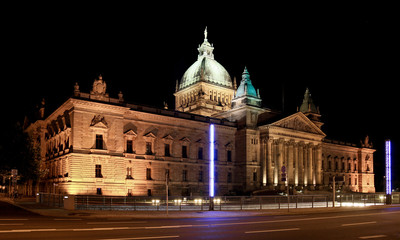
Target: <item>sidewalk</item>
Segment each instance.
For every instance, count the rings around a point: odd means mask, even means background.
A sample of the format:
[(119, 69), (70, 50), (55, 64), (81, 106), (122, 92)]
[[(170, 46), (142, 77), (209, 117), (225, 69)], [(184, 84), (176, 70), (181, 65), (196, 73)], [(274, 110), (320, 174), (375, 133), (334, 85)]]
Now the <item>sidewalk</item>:
[(396, 207), (400, 207), (399, 204), (388, 206), (349, 207), (325, 208), (308, 208), (288, 209), (249, 210), (237, 211), (169, 211), (168, 216), (165, 211), (118, 211), (96, 210), (68, 210), (44, 205), (36, 203), (34, 198), (24, 198), (13, 201), (11, 199), (0, 197), (0, 201), (5, 201), (29, 211), (45, 216), (67, 218), (84, 218), (129, 219), (158, 218), (220, 218), (241, 217), (283, 215), (293, 215), (317, 213), (340, 212), (385, 208)]

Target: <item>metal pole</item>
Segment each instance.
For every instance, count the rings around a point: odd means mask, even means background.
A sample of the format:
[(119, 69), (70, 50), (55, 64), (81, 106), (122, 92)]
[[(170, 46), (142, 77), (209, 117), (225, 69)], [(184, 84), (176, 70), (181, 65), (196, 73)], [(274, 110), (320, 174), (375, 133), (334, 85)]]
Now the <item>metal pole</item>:
[(335, 207), (335, 187), (336, 189), (335, 182), (335, 176), (333, 176), (333, 207)]
[(168, 196), (168, 185), (169, 175), (169, 171), (166, 171), (165, 176), (166, 174), (166, 214), (168, 217), (168, 199), (169, 201)]

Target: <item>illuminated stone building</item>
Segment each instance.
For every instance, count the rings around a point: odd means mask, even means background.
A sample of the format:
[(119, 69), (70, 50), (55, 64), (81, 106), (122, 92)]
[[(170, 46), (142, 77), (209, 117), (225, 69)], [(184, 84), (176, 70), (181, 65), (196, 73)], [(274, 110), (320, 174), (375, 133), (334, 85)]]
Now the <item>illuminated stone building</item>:
[[(33, 123), (26, 129), (41, 148), (42, 161), (41, 168), (43, 174), (39, 191), (74, 194), (135, 195), (165, 195), (165, 183), (169, 182), (170, 195), (208, 195), (209, 151), (208, 132), (210, 123), (215, 124), (215, 181), (216, 195), (250, 192), (265, 189), (282, 189), (288, 183), (294, 189), (329, 190), (332, 176), (344, 176), (344, 181), (338, 184), (342, 190), (360, 192), (375, 192), (373, 166), (373, 150), (367, 138), (361, 146), (328, 140), (322, 129), (321, 114), (313, 102), (309, 90), (305, 92), (304, 99), (297, 112), (287, 115), (262, 107), (260, 95), (252, 84), (248, 71), (245, 67), (239, 86), (230, 77), (226, 69), (214, 59), (213, 46), (208, 42), (206, 30), (205, 39), (198, 49), (199, 53), (197, 61), (185, 72), (180, 82), (176, 83), (175, 110), (155, 108), (126, 103), (121, 92), (114, 99), (107, 93), (106, 83), (100, 75), (94, 82), (90, 93), (81, 92), (76, 83), (73, 96), (47, 117)], [(282, 181), (282, 169), (287, 175), (287, 183)]]

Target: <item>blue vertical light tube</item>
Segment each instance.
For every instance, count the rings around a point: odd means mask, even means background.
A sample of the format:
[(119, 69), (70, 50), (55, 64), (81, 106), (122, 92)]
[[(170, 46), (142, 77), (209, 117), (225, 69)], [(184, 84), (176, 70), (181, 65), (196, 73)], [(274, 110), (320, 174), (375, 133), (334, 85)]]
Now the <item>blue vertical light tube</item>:
[(391, 185), (391, 142), (390, 140), (386, 140), (385, 142), (386, 158), (385, 156), (386, 164), (386, 193), (387, 195), (391, 195), (392, 192), (391, 191), (392, 186)]
[(214, 125), (212, 124), (210, 124), (209, 131), (209, 156), (210, 160), (209, 169), (209, 195), (210, 197), (214, 197), (214, 141), (215, 143), (214, 136), (215, 138), (214, 131)]

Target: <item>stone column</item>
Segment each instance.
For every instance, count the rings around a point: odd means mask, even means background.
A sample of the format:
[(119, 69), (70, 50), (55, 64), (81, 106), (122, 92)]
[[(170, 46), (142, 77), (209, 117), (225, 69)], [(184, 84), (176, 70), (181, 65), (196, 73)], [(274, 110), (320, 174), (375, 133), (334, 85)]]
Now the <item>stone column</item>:
[(307, 147), (308, 151), (307, 156), (308, 157), (307, 162), (307, 180), (308, 186), (314, 185), (313, 184), (313, 145), (311, 142)]
[(294, 153), (293, 154), (294, 148), (294, 141), (292, 140), (288, 142), (288, 160), (287, 164), (288, 180), (288, 184), (294, 185), (294, 169), (293, 165), (294, 161), (293, 157)]
[(301, 186), (304, 186), (304, 160), (303, 162), (304, 156), (304, 143), (302, 142), (301, 141), (298, 145), (298, 178), (299, 182), (297, 183)]
[(294, 156), (293, 154), (294, 162), (294, 182), (295, 186), (298, 186), (299, 182), (299, 167), (298, 150), (298, 144), (296, 143), (295, 142), (293, 146), (294, 150), (293, 152)]
[(278, 153), (277, 151), (278, 157), (278, 170), (277, 168), (278, 176), (278, 185), (284, 185), (285, 183), (281, 181), (281, 175), (280, 177), (281, 171), (281, 169), (283, 165), (284, 149), (284, 141), (283, 139), (279, 139), (278, 142)]
[(262, 164), (262, 186), (266, 186), (267, 184), (267, 171), (268, 157), (267, 142), (267, 138), (266, 138), (262, 140), (262, 160), (261, 158)]
[(316, 148), (316, 182), (317, 186), (321, 186), (322, 184), (322, 146), (320, 143)]
[(272, 147), (273, 145), (273, 140), (272, 138), (268, 138), (267, 141), (267, 184), (270, 186), (272, 186), (274, 182), (274, 176), (272, 160), (273, 161)]

